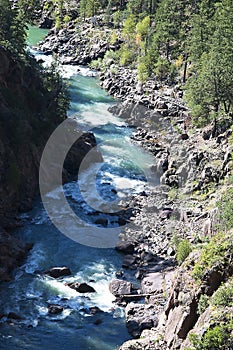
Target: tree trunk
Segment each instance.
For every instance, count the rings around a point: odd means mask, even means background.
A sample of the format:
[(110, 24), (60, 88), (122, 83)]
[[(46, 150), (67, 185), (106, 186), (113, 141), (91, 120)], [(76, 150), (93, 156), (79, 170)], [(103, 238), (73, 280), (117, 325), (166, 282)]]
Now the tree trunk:
[(183, 81), (184, 85), (186, 83), (187, 73), (188, 58), (188, 53), (185, 53), (184, 58), (184, 70), (183, 77)]

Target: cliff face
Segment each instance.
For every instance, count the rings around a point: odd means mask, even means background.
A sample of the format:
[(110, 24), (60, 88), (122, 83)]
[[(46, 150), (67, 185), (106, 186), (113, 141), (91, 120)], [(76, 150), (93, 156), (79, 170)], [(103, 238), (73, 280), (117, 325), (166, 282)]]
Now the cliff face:
[(64, 116), (58, 114), (57, 102), (53, 98), (52, 94), (47, 90), (43, 80), (39, 77), (38, 72), (33, 70), (33, 61), (29, 61), (21, 62), (13, 57), (4, 49), (0, 47), (0, 166), (1, 170), (0, 185), (0, 222), (3, 227), (8, 227), (12, 220), (12, 214), (18, 211), (23, 211), (30, 208), (32, 200), (38, 189), (38, 170), (41, 153), (48, 137), (56, 125), (63, 120)]
[[(53, 131), (66, 117), (66, 109), (68, 105), (68, 100), (63, 92), (61, 83), (59, 79), (55, 80), (52, 75), (45, 75), (33, 58), (27, 57), (20, 59), (15, 58), (4, 48), (0, 46), (0, 281), (9, 279), (9, 273), (24, 257), (29, 247), (17, 241), (5, 231), (14, 228), (17, 224), (16, 213), (31, 209), (33, 198), (39, 191), (38, 183), (40, 159), (46, 142)], [(74, 163), (76, 168), (81, 161), (83, 156), (96, 144), (92, 134), (86, 132), (72, 148), (68, 155), (64, 172), (64, 182), (74, 175)]]

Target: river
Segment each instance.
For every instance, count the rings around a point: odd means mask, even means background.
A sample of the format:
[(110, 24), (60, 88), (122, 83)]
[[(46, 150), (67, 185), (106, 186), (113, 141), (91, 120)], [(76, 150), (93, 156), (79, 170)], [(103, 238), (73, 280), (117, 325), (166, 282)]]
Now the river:
[[(33, 247), (26, 260), (22, 266), (15, 270), (12, 282), (2, 283), (0, 293), (1, 305), (0, 314), (6, 314), (12, 311), (21, 316), (22, 320), (9, 322), (4, 316), (0, 321), (0, 349), (5, 350), (39, 350), (43, 349), (50, 350), (115, 350), (126, 340), (130, 338), (125, 326), (124, 311), (114, 304), (114, 298), (109, 291), (109, 281), (115, 277), (115, 272), (121, 269), (121, 256), (112, 248), (105, 249), (95, 248), (80, 244), (68, 238), (57, 230), (51, 222), (39, 198), (35, 202), (33, 210), (22, 215), (23, 225), (14, 234), (24, 241), (33, 243)], [(81, 129), (93, 131), (98, 142), (98, 146), (103, 156), (104, 162), (97, 178), (97, 185), (98, 193), (106, 200), (112, 201), (117, 196), (126, 202), (129, 195), (143, 190), (146, 180), (144, 169), (149, 168), (153, 163), (153, 157), (131, 143), (130, 138), (132, 131), (123, 120), (115, 117), (108, 111), (108, 107), (116, 102), (99, 87), (98, 79), (90, 76), (91, 72), (88, 68), (80, 67), (64, 66), (63, 75), (68, 79), (71, 98), (71, 105), (68, 114), (78, 120)], [(77, 189), (77, 181), (64, 185), (64, 192), (74, 208), (82, 217), (87, 218), (92, 210), (91, 205), (85, 205), (84, 200)], [(71, 276), (56, 280), (37, 273), (53, 266), (69, 266), (72, 272)], [(81, 295), (64, 284), (73, 281), (87, 282), (95, 288), (96, 292), (86, 295)], [(48, 304), (60, 304), (64, 309), (60, 315), (49, 315), (48, 310)], [(89, 312), (91, 306), (97, 306), (105, 312), (93, 315)], [(42, 33), (33, 30), (31, 42), (35, 43)], [(92, 170), (87, 169), (80, 181), (85, 182)], [(95, 202), (95, 198), (91, 197), (89, 201)], [(46, 60), (50, 59), (41, 55)]]

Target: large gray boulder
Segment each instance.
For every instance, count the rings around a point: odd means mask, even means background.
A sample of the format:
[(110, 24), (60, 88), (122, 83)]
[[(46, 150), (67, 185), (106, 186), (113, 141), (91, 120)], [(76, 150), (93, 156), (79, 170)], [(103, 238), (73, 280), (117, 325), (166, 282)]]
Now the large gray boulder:
[(132, 284), (133, 283), (118, 279), (115, 279), (110, 282), (109, 289), (112, 294), (117, 297), (121, 297), (125, 295), (130, 295), (132, 291)]

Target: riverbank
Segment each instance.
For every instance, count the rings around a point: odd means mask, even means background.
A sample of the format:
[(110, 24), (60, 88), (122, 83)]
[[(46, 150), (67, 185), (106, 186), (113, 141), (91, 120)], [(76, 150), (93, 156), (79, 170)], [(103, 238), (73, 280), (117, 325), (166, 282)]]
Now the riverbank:
[[(140, 308), (143, 312), (143, 319), (138, 311), (138, 304), (134, 302), (127, 305), (126, 310), (127, 325), (131, 335), (137, 338), (141, 335), (140, 340), (127, 342), (120, 349), (161, 349), (180, 348), (196, 323), (195, 332), (200, 334), (201, 322), (197, 313), (200, 294), (195, 295), (196, 305), (190, 307), (190, 302), (194, 297), (188, 297), (188, 293), (191, 272), (177, 266), (177, 241), (188, 241), (192, 250), (197, 252), (190, 257), (193, 267), (199, 258), (201, 244), (198, 251), (198, 245), (207, 240), (217, 232), (218, 214), (216, 204), (227, 190), (229, 183), (227, 179), (231, 175), (232, 162), (231, 157), (232, 147), (229, 141), (230, 130), (220, 129), (214, 138), (206, 136), (211, 134), (211, 127), (197, 130), (186, 127), (186, 120), (179, 117), (165, 118), (157, 113), (153, 124), (155, 112), (139, 106), (125, 103), (115, 108), (115, 113), (130, 120), (136, 126), (140, 117), (140, 126), (133, 136), (133, 140), (155, 155), (154, 170), (161, 173), (161, 185), (149, 187), (144, 196), (136, 196), (131, 203), (135, 215), (132, 219), (132, 227), (127, 227), (121, 235), (123, 251), (129, 242), (134, 245), (134, 253), (128, 254), (123, 258), (123, 268), (133, 268), (141, 284), (140, 294), (148, 294)], [(176, 290), (178, 300), (176, 305), (169, 308)], [(221, 282), (214, 287), (215, 281), (206, 282), (216, 290)], [(152, 329), (151, 333), (144, 329)], [(184, 280), (180, 286), (180, 279)], [(197, 283), (193, 280), (193, 286)]]

